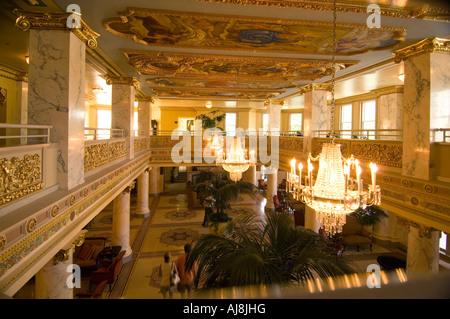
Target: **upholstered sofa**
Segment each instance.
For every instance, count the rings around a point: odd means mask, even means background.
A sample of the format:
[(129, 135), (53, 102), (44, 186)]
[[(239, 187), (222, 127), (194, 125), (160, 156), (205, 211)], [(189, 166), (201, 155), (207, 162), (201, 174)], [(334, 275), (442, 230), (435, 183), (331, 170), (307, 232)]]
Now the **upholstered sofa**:
[(73, 263), (78, 265), (82, 268), (95, 267), (97, 266), (97, 258), (100, 252), (104, 249), (106, 241), (106, 237), (87, 237), (84, 242), (82, 246), (76, 247), (73, 256)]
[(370, 233), (364, 230), (363, 226), (360, 222), (358, 217), (348, 215), (346, 218), (346, 222), (343, 227), (342, 234), (342, 238), (341, 242), (343, 246), (343, 250), (344, 252), (347, 246), (357, 246), (358, 252), (360, 249), (360, 245), (369, 245), (370, 250), (372, 250), (372, 238)]

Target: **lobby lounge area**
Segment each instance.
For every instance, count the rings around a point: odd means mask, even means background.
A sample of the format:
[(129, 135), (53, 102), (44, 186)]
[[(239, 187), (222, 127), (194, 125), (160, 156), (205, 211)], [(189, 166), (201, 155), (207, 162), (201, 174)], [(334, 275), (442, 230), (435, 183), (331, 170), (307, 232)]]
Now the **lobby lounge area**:
[[(232, 0), (108, 1), (78, 1), (76, 6), (65, 0), (13, 1), (2, 2), (0, 26), (6, 38), (0, 45), (0, 291), (1, 299), (161, 299), (159, 267), (168, 252), (173, 260), (184, 253), (184, 244), (195, 245), (214, 232), (206, 226), (221, 209), (234, 222), (255, 218), (250, 225), (262, 230), (278, 216), (289, 234), (308, 236), (320, 254), (325, 252), (332, 262), (310, 258), (303, 277), (294, 270), (290, 279), (274, 283), (274, 266), (265, 260), (264, 276), (254, 273), (252, 285), (226, 285), (226, 279), (257, 263), (250, 253), (238, 253), (249, 262), (217, 278), (217, 288), (203, 272), (192, 298), (232, 299), (410, 298), (449, 298), (450, 254), (450, 166), (450, 78), (450, 15), (447, 3), (379, 3), (380, 15), (365, 11), (372, 1), (321, 1), (236, 1)], [(327, 144), (339, 145), (339, 170), (327, 176), (331, 199), (319, 192), (324, 165), (322, 151)], [(198, 186), (199, 175), (206, 170), (220, 175), (217, 185), (229, 187), (225, 196), (208, 183)], [(280, 260), (289, 255), (285, 269), (305, 252), (290, 246), (277, 251)], [(80, 269), (80, 287), (69, 287), (68, 267)], [(380, 270), (381, 289), (371, 289), (368, 279)], [(217, 234), (233, 241), (239, 231)], [(324, 206), (315, 212), (312, 204), (323, 200)], [(260, 245), (261, 256), (269, 256), (267, 246)], [(344, 206), (345, 214), (333, 213)], [(183, 299), (177, 291), (172, 298)]]

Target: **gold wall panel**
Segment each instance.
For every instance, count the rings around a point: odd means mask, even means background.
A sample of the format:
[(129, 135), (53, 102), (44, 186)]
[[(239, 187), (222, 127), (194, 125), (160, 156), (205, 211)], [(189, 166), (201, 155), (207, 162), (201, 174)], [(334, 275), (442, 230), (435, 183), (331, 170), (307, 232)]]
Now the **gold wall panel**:
[(4, 158), (0, 159), (0, 165), (1, 169), (0, 176), (0, 207), (4, 206), (21, 199), (38, 191), (43, 189), (42, 172), (40, 154), (27, 154), (22, 157), (24, 158), (14, 157), (10, 159)]

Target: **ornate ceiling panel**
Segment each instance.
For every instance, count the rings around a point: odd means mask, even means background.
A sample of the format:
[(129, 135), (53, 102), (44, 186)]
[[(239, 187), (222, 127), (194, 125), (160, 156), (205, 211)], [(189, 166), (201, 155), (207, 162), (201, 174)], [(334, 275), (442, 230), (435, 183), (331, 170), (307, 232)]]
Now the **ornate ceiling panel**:
[(275, 97), (282, 93), (282, 91), (253, 90), (220, 89), (203, 89), (181, 88), (153, 88), (151, 92), (159, 98), (180, 98), (195, 99), (200, 98), (204, 99), (229, 100), (241, 99), (252, 100), (267, 100)]
[[(329, 55), (333, 54), (332, 22), (318, 21), (311, 21), (250, 17), (234, 15), (207, 14), (139, 8), (128, 8), (126, 12), (119, 13), (119, 17), (111, 18), (104, 21), (105, 28), (113, 34), (132, 39), (136, 42), (151, 46), (161, 46), (183, 48), (212, 49), (261, 52), (276, 52)], [(365, 24), (343, 23), (337, 23), (337, 56), (347, 56), (372, 51), (389, 49), (395, 47), (404, 41), (406, 33), (404, 28), (394, 27), (368, 28)]]
[[(152, 92), (158, 97), (165, 96), (170, 92), (179, 97), (193, 97), (193, 96), (209, 98), (232, 97), (250, 99), (260, 99), (267, 96), (274, 97), (284, 92), (283, 90), (296, 87), (295, 81), (314, 81), (332, 73), (332, 64), (330, 60), (312, 59), (297, 59), (220, 55), (194, 54), (171, 52), (165, 52), (133, 50), (123, 50), (131, 65), (142, 75), (151, 75), (146, 81), (153, 88)], [(342, 69), (355, 65), (359, 61), (348, 61), (338, 60), (337, 65)]]

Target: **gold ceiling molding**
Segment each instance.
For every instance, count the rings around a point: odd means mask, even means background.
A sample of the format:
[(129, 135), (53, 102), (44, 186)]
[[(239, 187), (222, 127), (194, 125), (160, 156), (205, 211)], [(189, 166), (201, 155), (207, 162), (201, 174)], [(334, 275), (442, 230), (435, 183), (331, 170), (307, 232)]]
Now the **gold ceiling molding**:
[(2, 77), (10, 79), (17, 81), (21, 81), (28, 82), (28, 74), (25, 72), (19, 71), (9, 67), (2, 65), (0, 65), (0, 77)]
[(394, 61), (395, 63), (399, 63), (406, 59), (410, 58), (426, 53), (450, 53), (450, 40), (434, 37), (429, 37), (419, 42), (401, 49), (393, 51), (394, 56), (395, 54)]
[(151, 92), (159, 98), (182, 98), (195, 99), (200, 98), (220, 100), (242, 99), (251, 100), (265, 100), (276, 97), (282, 93), (281, 91), (253, 90), (243, 90), (223, 89), (203, 89), (181, 88), (153, 88)]
[(322, 90), (331, 91), (331, 84), (321, 83), (310, 83), (306, 85), (299, 88), (299, 94), (303, 94), (309, 91), (318, 90)]
[(23, 31), (28, 31), (29, 29), (48, 30), (56, 30), (71, 31), (81, 40), (86, 43), (88, 47), (93, 49), (97, 47), (97, 38), (101, 35), (94, 31), (80, 18), (81, 28), (68, 28), (67, 23), (67, 19), (72, 13), (68, 12), (56, 13), (32, 12), (28, 12), (16, 9), (12, 12), (17, 15), (16, 26)]
[(141, 88), (140, 87), (140, 82), (134, 77), (130, 77), (112, 76), (106, 75), (105, 77), (107, 85), (118, 84), (124, 84), (126, 85), (133, 86), (137, 89)]
[[(278, 82), (287, 81), (289, 85), (293, 85), (291, 81), (313, 81), (325, 76), (331, 75), (333, 65), (331, 60), (319, 59), (305, 59), (261, 57), (225, 55), (193, 54), (171, 52), (167, 52), (132, 50), (123, 50), (123, 51), (129, 62), (140, 74), (145, 75), (164, 76), (177, 78), (196, 79), (206, 79), (238, 81), (274, 81)], [(358, 63), (360, 61), (352, 60), (338, 60), (337, 63), (340, 69), (349, 67)]]
[(131, 39), (135, 42), (150, 46), (162, 46), (167, 47), (243, 51), (330, 55), (347, 56), (374, 51), (391, 49), (405, 41), (406, 28), (385, 26), (371, 29), (366, 24), (346, 23), (341, 22), (336, 24), (337, 50), (334, 49), (332, 34), (333, 23), (329, 21), (286, 19), (217, 14), (163, 10), (129, 7), (126, 11), (118, 13), (119, 17), (107, 18), (103, 23), (105, 28), (110, 32), (119, 36)]
[(353, 102), (357, 101), (361, 101), (365, 100), (378, 98), (379, 96), (397, 93), (403, 93), (404, 91), (404, 86), (402, 85), (398, 85), (400, 86), (394, 85), (396, 86), (392, 86), (371, 90), (370, 92), (362, 94), (347, 97), (339, 99), (336, 99), (336, 104), (344, 104)]
[[(448, 21), (450, 18), (450, 14), (448, 9), (432, 7), (432, 9), (429, 4), (424, 4), (420, 7), (402, 6), (396, 6), (392, 4), (384, 4), (375, 2), (380, 8), (380, 14), (386, 16), (398, 18), (413, 19), (426, 19), (442, 21)], [(223, 3), (243, 5), (266, 6), (272, 7), (289, 8), (323, 11), (333, 11), (333, 2), (328, 0), (198, 0), (196, 1)], [(338, 1), (336, 10), (339, 12), (343, 12), (363, 14), (367, 14), (367, 6), (373, 2), (365, 1), (350, 1), (343, 0)]]

